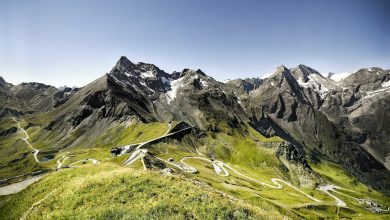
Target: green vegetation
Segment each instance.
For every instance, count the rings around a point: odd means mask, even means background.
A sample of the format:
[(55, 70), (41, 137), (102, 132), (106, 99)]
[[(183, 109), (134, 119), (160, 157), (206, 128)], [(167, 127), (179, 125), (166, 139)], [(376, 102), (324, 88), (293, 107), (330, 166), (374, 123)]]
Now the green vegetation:
[(1, 198), (0, 209), (0, 219), (16, 219), (26, 215), (28, 219), (63, 219), (71, 216), (81, 219), (162, 219), (226, 219), (230, 218), (241, 219), (283, 219), (281, 214), (268, 212), (240, 201), (232, 200), (214, 191), (208, 187), (200, 186), (190, 182), (178, 176), (166, 176), (156, 172), (141, 171), (106, 163), (98, 166), (88, 165), (83, 168), (71, 169), (59, 171), (46, 177), (20, 193)]
[[(187, 159), (186, 163), (196, 168), (199, 172), (195, 174), (184, 173), (188, 177), (206, 183), (216, 189), (227, 193), (245, 201), (255, 206), (260, 207), (268, 211), (280, 213), (294, 219), (298, 218), (315, 219), (323, 218), (328, 219), (346, 218), (363, 219), (385, 219), (390, 217), (390, 213), (372, 213), (366, 210), (364, 205), (360, 204), (355, 200), (343, 195), (336, 195), (348, 204), (348, 208), (336, 208), (334, 199), (322, 192), (315, 189), (301, 189), (323, 202), (317, 203), (309, 199), (304, 195), (285, 185), (280, 189), (265, 187), (257, 183), (242, 177), (229, 170), (230, 176), (224, 177), (217, 175), (210, 163), (195, 159)], [(274, 138), (275, 142), (258, 140), (267, 139), (259, 134), (251, 134), (259, 139), (254, 141), (252, 137), (244, 137), (239, 134), (231, 134), (219, 133), (211, 137), (205, 137), (204, 145), (198, 146), (197, 150), (187, 150), (190, 146), (185, 147), (182, 143), (163, 143), (149, 147), (151, 151), (164, 159), (173, 158), (177, 161), (186, 156), (199, 156), (198, 152), (205, 157), (212, 157), (225, 162), (238, 171), (253, 178), (273, 185), (270, 179), (275, 178), (285, 179), (299, 188), (299, 182), (295, 172), (287, 172), (281, 168), (282, 162), (275, 156), (276, 146), (280, 142), (280, 138)], [(390, 202), (389, 198), (368, 188), (349, 175), (338, 166), (325, 161), (312, 166), (314, 170), (329, 184), (334, 184), (357, 191), (345, 190), (339, 190), (350, 196), (360, 198), (371, 198), (381, 204), (388, 206)]]
[(268, 138), (262, 135), (250, 126), (248, 124), (247, 128), (250, 135), (251, 136), (257, 140), (263, 143), (278, 143), (283, 141), (283, 139), (277, 136), (272, 137)]
[[(336, 185), (350, 190), (339, 190), (345, 193), (354, 195), (355, 197), (367, 199), (372, 199), (380, 203), (385, 205), (390, 206), (390, 198), (385, 196), (382, 194), (368, 187), (360, 182), (355, 178), (349, 174), (339, 166), (335, 164), (325, 161), (319, 162), (310, 164), (313, 169), (316, 173), (320, 174), (323, 179)], [(343, 197), (343, 199), (349, 199), (344, 197)]]
[[(0, 137), (0, 179), (3, 179), (12, 176), (29, 173), (43, 169), (40, 165), (36, 163), (32, 155), (31, 150), (25, 142), (20, 139), (26, 137), (20, 130), (16, 130), (16, 132), (7, 134), (6, 136)], [(13, 119), (7, 118), (0, 121), (0, 133), (10, 129), (17, 129), (17, 124)]]
[[(163, 123), (144, 124), (136, 122), (127, 126), (123, 124), (113, 124), (91, 142), (86, 141), (60, 151), (50, 151), (51, 147), (46, 142), (55, 140), (52, 133), (48, 137), (40, 126), (32, 126), (27, 129), (33, 146), (42, 150), (40, 156), (54, 155), (52, 160), (38, 164), (34, 160), (26, 144), (19, 139), (24, 135), (18, 132), (0, 140), (1, 146), (12, 146), (0, 148), (0, 152), (3, 156), (0, 176), (5, 177), (43, 169), (54, 169), (60, 154), (67, 152), (69, 157), (62, 165), (65, 166), (79, 160), (91, 158), (99, 160), (101, 164), (97, 166), (88, 163), (80, 168), (64, 169), (52, 173), (20, 193), (0, 198), (0, 219), (19, 218), (35, 203), (43, 200), (27, 214), (32, 219), (39, 217), (49, 219), (65, 218), (69, 216), (76, 216), (81, 219), (90, 218), (107, 219), (140, 218), (147, 219), (166, 218), (181, 219), (185, 218), (208, 219), (218, 218), (223, 219), (233, 217), (246, 219), (251, 217), (276, 219), (286, 217), (292, 218), (321, 219), (353, 218), (358, 219), (388, 219), (390, 214), (385, 212), (377, 214), (367, 211), (364, 206), (348, 196), (336, 195), (348, 204), (348, 208), (336, 208), (334, 199), (316, 189), (301, 189), (323, 202), (316, 203), (297, 191), (285, 185), (280, 190), (266, 187), (240, 176), (229, 170), (230, 176), (224, 177), (217, 175), (209, 162), (189, 158), (186, 162), (200, 171), (195, 174), (184, 173), (173, 167), (179, 175), (167, 176), (157, 172), (145, 172), (140, 161), (132, 164), (131, 168), (121, 167), (122, 162), (130, 155), (112, 158), (109, 152), (110, 147), (120, 146), (151, 140), (164, 134), (168, 127)], [(211, 133), (202, 138), (184, 137), (181, 141), (175, 140), (146, 146), (150, 152), (164, 159), (173, 158), (177, 161), (186, 156), (200, 156), (220, 160), (225, 162), (238, 171), (253, 178), (273, 185), (271, 178), (284, 179), (299, 188), (297, 172), (285, 170), (282, 160), (275, 155), (278, 144), (283, 140), (278, 137), (266, 138), (248, 126), (249, 137), (231, 129), (227, 132)], [(309, 162), (312, 168), (318, 174), (328, 183), (333, 184), (349, 189), (339, 191), (353, 197), (372, 199), (386, 206), (390, 205), (390, 199), (364, 185), (348, 174), (341, 167), (326, 161), (314, 163)], [(9, 120), (5, 120), (0, 127), (1, 131), (17, 125)], [(223, 197), (214, 190), (226, 193), (238, 199), (238, 201)], [(66, 139), (78, 139), (82, 131), (75, 131)], [(206, 185), (201, 186), (193, 183), (187, 179), (196, 180)], [(20, 156), (12, 166), (5, 165)], [(26, 126), (27, 122), (21, 121), (22, 126)]]
[[(113, 147), (142, 142), (159, 137), (165, 133), (168, 128), (167, 124), (155, 122), (155, 123), (144, 124), (136, 121), (129, 125), (115, 123), (94, 138), (94, 136), (84, 137), (85, 141), (76, 141), (83, 135), (81, 131), (76, 130), (65, 136), (54, 131), (50, 132), (46, 131), (42, 126), (37, 125), (26, 128), (28, 123), (41, 123), (45, 119), (35, 120), (35, 118), (28, 118), (29, 122), (19, 119), (21, 126), (25, 128), (30, 137), (28, 140), (35, 148), (40, 150), (38, 157), (43, 163), (36, 163), (32, 155), (31, 150), (25, 142), (20, 139), (26, 137), (18, 128), (17, 132), (0, 139), (0, 179), (3, 179), (22, 174), (28, 174), (35, 171), (50, 169), (55, 169), (57, 161), (57, 155), (67, 152), (76, 156), (72, 157), (65, 161), (64, 166), (72, 162), (83, 159), (92, 158), (102, 161), (112, 159), (108, 149)], [(16, 122), (10, 118), (6, 118), (1, 121), (0, 132), (17, 126)], [(65, 146), (73, 144), (73, 147), (68, 147), (61, 151), (62, 146)], [(58, 137), (62, 137), (60, 142)]]

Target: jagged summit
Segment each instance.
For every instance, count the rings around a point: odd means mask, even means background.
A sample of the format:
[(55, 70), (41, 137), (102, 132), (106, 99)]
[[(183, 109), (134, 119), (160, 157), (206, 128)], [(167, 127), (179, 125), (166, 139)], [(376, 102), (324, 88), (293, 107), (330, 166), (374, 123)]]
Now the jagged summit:
[(6, 82), (0, 75), (0, 84), (6, 84)]
[(135, 85), (140, 89), (142, 86), (143, 90), (147, 89), (149, 94), (152, 90), (165, 91), (167, 88), (167, 82), (171, 79), (170, 75), (157, 67), (153, 64), (146, 63), (142, 62), (134, 63), (132, 62), (124, 56), (122, 56), (113, 68), (109, 73), (109, 75), (124, 84), (131, 85)]
[[(194, 75), (198, 74), (203, 76), (207, 76), (203, 71), (199, 69), (195, 70), (187, 68), (185, 68), (185, 70), (184, 68), (180, 74), (180, 78), (181, 77), (188, 75), (193, 75), (194, 73)], [(175, 72), (171, 75), (175, 75), (176, 74)]]
[(299, 64), (297, 67), (293, 68), (290, 69), (290, 70), (292, 74), (297, 79), (302, 81), (306, 83), (307, 82), (309, 81), (312, 75), (316, 75), (321, 78), (324, 78), (318, 71), (312, 68), (302, 64)]
[(269, 77), (266, 77), (263, 79), (268, 78), (274, 78), (275, 76), (289, 72), (289, 70), (286, 66), (282, 65), (281, 65), (277, 67), (275, 71), (271, 74), (270, 73)]
[(135, 67), (135, 64), (130, 61), (127, 57), (123, 56), (121, 56), (119, 60), (117, 62), (114, 68), (116, 68), (124, 70), (129, 70)]
[(297, 68), (296, 66), (296, 69), (299, 69), (303, 74), (308, 75), (314, 74), (321, 75), (318, 71), (308, 66), (301, 64), (299, 64)]
[(286, 67), (287, 66), (281, 65), (279, 66), (278, 66), (276, 71), (278, 72), (282, 72), (290, 70)]

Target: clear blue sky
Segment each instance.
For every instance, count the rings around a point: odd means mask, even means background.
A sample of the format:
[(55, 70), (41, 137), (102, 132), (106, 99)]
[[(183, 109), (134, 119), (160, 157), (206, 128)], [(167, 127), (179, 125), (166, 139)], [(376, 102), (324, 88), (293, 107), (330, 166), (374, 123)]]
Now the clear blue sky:
[(57, 86), (66, 85), (82, 86), (109, 71), (120, 57), (124, 55), (134, 62), (146, 62), (153, 63), (168, 72), (185, 68), (199, 68), (219, 80), (230, 78), (258, 77), (272, 71), (281, 63), (291, 68), (301, 63), (312, 67), (322, 72), (344, 72), (355, 71), (362, 67), (377, 66), (390, 69), (390, 0), (338, 0), (330, 1), (310, 0), (256, 1), (178, 0), (102, 1), (76, 0), (72, 1), (32, 0), (25, 1), (3, 0), (0, 3), (0, 75), (10, 82), (37, 81)]

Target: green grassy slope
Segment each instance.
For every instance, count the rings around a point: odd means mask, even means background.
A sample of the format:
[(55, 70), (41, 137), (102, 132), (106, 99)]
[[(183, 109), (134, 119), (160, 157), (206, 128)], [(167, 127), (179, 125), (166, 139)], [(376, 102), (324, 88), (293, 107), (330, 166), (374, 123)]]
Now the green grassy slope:
[(199, 186), (186, 180), (179, 176), (166, 176), (156, 172), (149, 172), (120, 167), (109, 162), (98, 166), (87, 165), (83, 168), (61, 170), (46, 177), (18, 194), (1, 198), (0, 210), (0, 219), (16, 219), (24, 216), (28, 219), (63, 219), (72, 216), (78, 219), (86, 219), (90, 218), (99, 219), (214, 219), (226, 219), (234, 217), (236, 219), (283, 219), (279, 213), (271, 213), (259, 208), (234, 200), (215, 192), (208, 187)]
[[(153, 123), (145, 124), (138, 122), (133, 122), (130, 126), (124, 123), (118, 124), (112, 124), (109, 128), (99, 135), (95, 137), (90, 137), (90, 141), (81, 142), (74, 146), (62, 149), (59, 147), (68, 145), (65, 143), (72, 143), (80, 134), (76, 131), (66, 136), (60, 144), (54, 141), (57, 134), (48, 132), (38, 125), (33, 126), (26, 128), (28, 123), (22, 119), (18, 119), (29, 135), (29, 141), (33, 147), (40, 150), (38, 157), (43, 163), (36, 163), (31, 152), (31, 150), (25, 142), (20, 139), (26, 136), (18, 129), (16, 133), (0, 138), (0, 179), (3, 179), (18, 175), (30, 173), (36, 171), (48, 169), (54, 169), (56, 165), (57, 156), (65, 152), (77, 155), (67, 160), (65, 165), (77, 160), (88, 158), (92, 158), (100, 160), (105, 160), (111, 158), (109, 151), (112, 147), (145, 141), (158, 137), (165, 133), (168, 127), (166, 123)], [(8, 118), (1, 120), (0, 132), (16, 126), (16, 122)], [(46, 162), (45, 157), (50, 158)]]
[[(353, 218), (358, 219), (383, 219), (390, 218), (390, 212), (372, 213), (366, 210), (366, 206), (346, 196), (336, 195), (348, 204), (348, 208), (336, 208), (334, 199), (315, 189), (301, 188), (307, 193), (323, 202), (316, 203), (300, 193), (285, 185), (282, 189), (274, 189), (266, 187), (237, 175), (230, 171), (231, 176), (223, 177), (216, 174), (211, 164), (197, 159), (189, 159), (185, 162), (196, 168), (199, 172), (195, 174), (184, 174), (189, 177), (206, 183), (215, 188), (248, 202), (253, 205), (284, 214), (292, 218), (321, 219)], [(268, 139), (258, 134), (254, 134), (250, 137), (245, 137), (239, 134), (231, 134), (219, 133), (212, 138), (206, 137), (207, 141), (196, 150), (189, 151), (179, 143), (160, 144), (150, 147), (150, 151), (165, 159), (172, 158), (177, 161), (186, 156), (199, 156), (199, 152), (204, 157), (211, 156), (228, 164), (240, 172), (255, 179), (271, 184), (271, 178), (278, 178), (283, 179), (299, 187), (298, 176), (281, 168), (282, 162), (275, 156), (276, 146), (281, 140), (277, 138)], [(335, 184), (350, 190), (339, 190), (350, 196), (366, 199), (372, 199), (386, 206), (390, 205), (390, 199), (362, 184), (335, 164), (324, 161), (316, 164), (311, 163), (313, 168), (323, 179), (327, 184)]]
[[(43, 169), (43, 167), (36, 163), (31, 152), (31, 150), (25, 142), (20, 139), (26, 137), (19, 129), (15, 133), (11, 133), (7, 135), (0, 137), (0, 179), (3, 179), (12, 176), (28, 173), (39, 170)], [(0, 132), (8, 130), (12, 128), (17, 128), (17, 123), (13, 120), (9, 118), (4, 119), (0, 120)]]
[[(64, 165), (83, 159), (90, 158), (98, 159), (101, 163), (99, 166), (85, 165), (81, 168), (63, 170), (53, 173), (16, 195), (0, 197), (0, 220), (8, 214), (10, 218), (20, 217), (33, 204), (39, 201), (52, 192), (57, 196), (50, 196), (28, 214), (33, 218), (42, 212), (42, 217), (56, 219), (76, 215), (80, 218), (157, 218), (163, 216), (179, 219), (188, 218), (208, 219), (216, 216), (222, 219), (233, 216), (246, 218), (250, 216), (260, 218), (270, 215), (272, 219), (286, 217), (291, 218), (324, 219), (350, 218), (359, 219), (389, 219), (390, 214), (386, 212), (377, 214), (367, 211), (363, 205), (348, 197), (337, 195), (348, 204), (348, 208), (336, 208), (334, 199), (317, 190), (308, 188), (300, 188), (310, 195), (323, 201), (318, 204), (300, 193), (285, 185), (282, 190), (269, 188), (230, 172), (231, 176), (225, 177), (217, 175), (210, 163), (193, 159), (185, 161), (200, 171), (194, 175), (177, 170), (180, 175), (168, 177), (156, 172), (145, 172), (140, 162), (135, 163), (129, 168), (121, 167), (122, 162), (128, 158), (128, 154), (113, 159), (109, 153), (111, 147), (146, 141), (160, 136), (166, 132), (168, 126), (163, 123), (153, 123), (147, 124), (135, 123), (129, 126), (120, 125), (109, 128), (91, 144), (85, 143), (55, 153), (56, 159), (37, 165), (30, 154), (24, 158), (30, 163), (19, 163), (22, 167), (26, 164), (26, 168), (55, 168), (59, 153), (68, 152), (76, 156), (68, 158)], [(183, 142), (175, 140), (146, 146), (153, 154), (165, 159), (173, 158), (177, 161), (186, 156), (194, 156), (211, 157), (225, 162), (240, 172), (255, 179), (271, 184), (271, 178), (282, 178), (299, 188), (299, 180), (295, 172), (286, 171), (281, 160), (275, 154), (278, 144), (283, 140), (277, 137), (266, 138), (249, 127), (249, 136), (231, 130), (227, 132), (210, 133), (204, 137), (193, 140), (195, 144), (189, 144), (184, 137)], [(328, 183), (351, 189), (341, 191), (351, 196), (365, 199), (370, 198), (384, 205), (390, 205), (390, 199), (362, 184), (338, 166), (326, 161), (314, 163), (309, 160), (311, 167)], [(243, 202), (232, 201), (213, 192), (208, 188), (200, 187), (180, 177), (181, 175), (202, 182), (214, 189), (233, 196)], [(39, 137), (40, 127), (32, 127), (27, 130), (31, 137), (31, 144), (47, 149)], [(16, 133), (8, 141), (20, 142), (20, 134)], [(20, 170), (16, 169), (13, 174), (19, 174)], [(10, 122), (5, 127), (14, 125)], [(201, 197), (205, 193), (210, 195)]]

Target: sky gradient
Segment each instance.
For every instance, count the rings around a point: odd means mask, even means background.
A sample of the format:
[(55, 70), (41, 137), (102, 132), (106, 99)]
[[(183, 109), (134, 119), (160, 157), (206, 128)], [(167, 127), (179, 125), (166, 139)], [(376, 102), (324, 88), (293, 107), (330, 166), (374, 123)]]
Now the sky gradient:
[(23, 1), (1, 0), (0, 5), (0, 74), (5, 80), (14, 84), (33, 81), (58, 86), (83, 86), (109, 71), (122, 54), (134, 62), (142, 62), (153, 63), (168, 72), (180, 71), (184, 68), (202, 69), (205, 73), (219, 80), (250, 77), (259, 77), (273, 71), (280, 65), (294, 67), (300, 64), (305, 64), (321, 72), (352, 72), (364, 67), (378, 66), (386, 69), (390, 67), (390, 1), (382, 0), (361, 1), (355, 0), (322, 1), (316, 0), (244, 1), (200, 0), (194, 1), (172, 0), (151, 1), (147, 0), (133, 1), (112, 0), (108, 1), (88, 0), (78, 1), (55, 1), (45, 0)]

